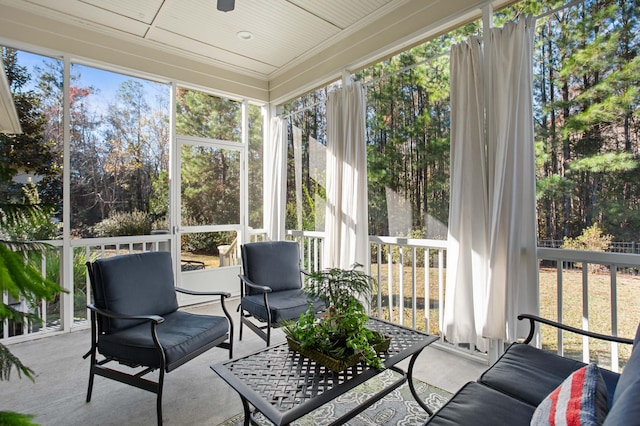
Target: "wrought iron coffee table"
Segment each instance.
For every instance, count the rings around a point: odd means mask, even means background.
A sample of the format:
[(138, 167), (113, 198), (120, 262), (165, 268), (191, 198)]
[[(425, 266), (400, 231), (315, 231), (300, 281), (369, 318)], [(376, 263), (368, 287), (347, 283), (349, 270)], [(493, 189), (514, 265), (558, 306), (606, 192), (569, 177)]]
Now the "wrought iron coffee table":
[[(251, 405), (276, 425), (286, 425), (370, 379), (383, 371), (367, 367), (362, 362), (341, 372), (336, 373), (296, 352), (289, 349), (287, 344), (283, 343), (262, 350), (247, 356), (211, 366), (213, 370), (234, 389), (238, 392), (242, 401), (245, 416), (244, 425), (256, 424), (251, 418)], [(417, 395), (412, 378), (413, 367), (418, 356), (425, 347), (436, 341), (438, 337), (380, 320), (371, 318), (367, 326), (373, 330), (377, 330), (392, 337), (390, 349), (381, 355), (385, 368), (401, 374), (398, 379), (350, 412), (335, 420), (332, 425), (342, 424), (357, 415), (407, 381), (412, 394), (421, 407), (431, 416), (431, 411)], [(406, 372), (396, 365), (407, 357), (411, 358)]]

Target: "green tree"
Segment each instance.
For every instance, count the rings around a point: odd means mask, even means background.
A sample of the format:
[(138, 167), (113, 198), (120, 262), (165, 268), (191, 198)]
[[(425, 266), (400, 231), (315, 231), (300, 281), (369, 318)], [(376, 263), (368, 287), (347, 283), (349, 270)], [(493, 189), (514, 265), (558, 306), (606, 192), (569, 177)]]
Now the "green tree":
[(449, 61), (447, 53), (451, 45), (478, 33), (479, 23), (475, 22), (443, 36), (409, 50), (356, 74), (356, 78), (369, 83), (367, 92), (368, 110), (368, 137), (370, 234), (390, 235), (390, 225), (401, 223), (405, 220), (396, 214), (406, 215), (407, 209), (394, 208), (387, 203), (391, 194), (405, 202), (410, 213), (410, 222), (406, 223), (406, 229), (394, 229), (404, 235), (412, 234), (423, 229), (430, 238), (443, 237), (443, 227), (436, 227), (438, 223), (446, 225), (448, 218), (449, 188)]
[[(538, 21), (534, 75), (535, 114), (538, 172), (538, 213), (540, 238), (556, 240), (581, 234), (583, 230), (597, 223), (619, 240), (637, 239), (640, 222), (640, 196), (638, 158), (638, 116), (640, 72), (638, 54), (640, 43), (637, 1), (589, 0), (560, 10)], [(546, 1), (542, 2), (521, 2), (502, 12), (504, 21), (525, 13), (535, 14), (559, 6), (561, 2)]]
[(52, 143), (44, 137), (44, 129), (46, 121), (46, 117), (42, 110), (41, 98), (33, 89), (27, 90), (31, 77), (24, 66), (18, 65), (18, 51), (5, 47), (1, 47), (2, 57), (8, 81), (20, 120), (23, 133), (18, 135), (0, 134), (0, 162), (2, 169), (0, 176), (0, 199), (16, 201), (23, 197), (22, 184), (14, 182), (13, 178), (20, 172), (31, 173), (41, 176), (45, 176), (56, 173), (57, 165)]

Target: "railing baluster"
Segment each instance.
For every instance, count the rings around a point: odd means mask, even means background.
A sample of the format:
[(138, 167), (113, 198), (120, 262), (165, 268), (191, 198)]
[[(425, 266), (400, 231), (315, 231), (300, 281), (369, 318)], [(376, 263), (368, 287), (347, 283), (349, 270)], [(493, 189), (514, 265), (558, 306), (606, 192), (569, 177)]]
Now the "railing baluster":
[[(444, 250), (439, 248), (438, 255), (438, 292), (439, 296), (438, 305), (438, 314), (439, 322), (438, 326), (441, 331), (443, 326), (444, 320), (444, 260)], [(444, 342), (444, 333), (440, 332), (440, 342)]]
[[(588, 294), (588, 262), (582, 262), (582, 296), (583, 300), (582, 315), (582, 330), (589, 330), (589, 317)], [(583, 336), (583, 362), (589, 363), (589, 339), (587, 336)]]
[[(611, 314), (611, 334), (618, 337), (618, 327), (617, 304), (617, 267), (614, 265), (610, 265), (610, 275), (611, 309), (610, 316)], [(618, 343), (612, 341), (611, 346), (611, 367), (612, 371), (618, 371), (619, 365)]]
[[(557, 314), (558, 322), (563, 322), (563, 266), (563, 262), (559, 261), (557, 263)], [(562, 330), (558, 329), (557, 332), (557, 336), (558, 346), (557, 350), (559, 355), (563, 356), (564, 354), (563, 335)]]
[[(47, 324), (47, 318), (46, 301), (42, 299), (39, 301), (40, 309), (40, 318), (42, 321), (42, 327), (46, 328)], [(42, 253), (41, 260), (41, 273), (43, 277), (47, 277), (47, 256), (49, 252), (46, 251)]]
[(404, 322), (405, 317), (404, 312), (404, 246), (400, 245), (399, 248), (400, 253), (399, 264), (398, 271), (399, 269), (399, 324), (404, 326)]
[[(8, 338), (9, 336), (9, 323), (7, 318), (3, 318), (3, 325), (2, 329), (3, 331), (3, 339)], [(5, 306), (8, 302), (8, 296), (7, 292), (2, 292), (1, 297), (2, 295), (2, 301)]]
[(416, 248), (412, 246), (412, 328), (416, 329), (417, 304), (417, 272), (416, 257)]
[(381, 278), (382, 274), (381, 270), (382, 260), (382, 245), (378, 243), (377, 246), (377, 272), (378, 292), (377, 296), (378, 304), (378, 318), (382, 318), (382, 284)]
[(424, 280), (424, 317), (425, 331), (430, 332), (431, 323), (430, 320), (430, 249), (425, 247), (424, 252), (425, 277)]
[(387, 274), (388, 286), (388, 306), (389, 316), (388, 320), (393, 322), (393, 290), (392, 286), (393, 274), (392, 249), (391, 244), (386, 245), (388, 252), (388, 260), (387, 258), (388, 266)]

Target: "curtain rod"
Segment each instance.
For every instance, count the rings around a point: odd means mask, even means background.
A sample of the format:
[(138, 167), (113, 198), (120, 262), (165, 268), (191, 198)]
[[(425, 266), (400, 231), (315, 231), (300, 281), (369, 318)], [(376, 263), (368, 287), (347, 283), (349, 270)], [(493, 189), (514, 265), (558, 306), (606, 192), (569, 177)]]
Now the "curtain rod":
[[(429, 63), (435, 60), (450, 54), (450, 50), (448, 50), (437, 55), (414, 64), (406, 66), (392, 73), (383, 75), (362, 84), (366, 87), (384, 79), (394, 76), (421, 65)], [(585, 0), (574, 0), (570, 2), (551, 10), (535, 16), (536, 22), (541, 19), (553, 14), (561, 10), (575, 6), (579, 4), (583, 4)], [(296, 114), (303, 112), (323, 103), (325, 103), (321, 101), (298, 110), (294, 111), (286, 115), (280, 116), (283, 118), (289, 118)]]
[(371, 80), (365, 83), (364, 82), (364, 86), (368, 86), (375, 83), (379, 81), (393, 76), (399, 74), (423, 64), (429, 63), (435, 60), (450, 54), (448, 50), (437, 55), (414, 64), (409, 65), (402, 68), (392, 73), (386, 74), (379, 77)]
[(570, 2), (558, 7), (558, 8), (545, 12), (535, 17), (536, 20), (546, 17), (559, 11), (579, 4), (584, 3), (584, 0), (575, 0)]
[[(379, 81), (396, 75), (419, 66), (430, 62), (442, 57), (450, 54), (449, 50), (442, 53), (432, 57), (411, 65), (406, 66), (392, 73), (383, 75), (368, 82), (364, 83), (364, 86), (368, 86), (373, 84)], [(559, 11), (579, 4), (584, 3), (584, 0), (574, 0), (572, 1), (552, 10), (543, 13), (535, 17), (536, 21), (542, 18), (546, 17)]]
[(278, 117), (285, 119), (291, 118), (293, 116), (311, 109), (317, 106), (325, 103), (325, 101), (319, 101), (315, 103), (307, 106), (303, 108), (293, 111), (285, 115), (279, 115)]

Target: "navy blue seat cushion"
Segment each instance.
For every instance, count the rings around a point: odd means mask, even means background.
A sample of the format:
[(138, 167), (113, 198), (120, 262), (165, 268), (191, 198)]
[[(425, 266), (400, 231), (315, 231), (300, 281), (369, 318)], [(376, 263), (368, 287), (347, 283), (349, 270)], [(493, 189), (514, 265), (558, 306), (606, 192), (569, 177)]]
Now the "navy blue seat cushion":
[(486, 426), (506, 425), (513, 426), (528, 426), (536, 407), (497, 391), (491, 388), (476, 382), (470, 382), (464, 386), (442, 407), (427, 421), (426, 425), (458, 426), (463, 425)]
[[(272, 323), (278, 323), (288, 320), (297, 320), (301, 314), (307, 311), (310, 300), (315, 313), (325, 308), (325, 303), (317, 298), (311, 298), (301, 289), (296, 289), (269, 293), (267, 294), (271, 316)], [(241, 301), (242, 308), (250, 313), (255, 317), (266, 322), (266, 309), (264, 305), (264, 297), (262, 293), (258, 295), (252, 295), (243, 297)]]
[[(244, 274), (249, 280), (258, 285), (270, 287), (273, 292), (302, 288), (299, 252), (298, 243), (290, 241), (278, 241), (268, 242), (247, 243), (241, 246), (241, 250)], [(250, 289), (246, 292), (249, 295), (263, 292)]]
[[(565, 358), (553, 353), (541, 350), (527, 344), (513, 343), (498, 361), (481, 375), (479, 382), (519, 399), (533, 406), (537, 406), (570, 375), (575, 371), (585, 366), (582, 362)], [(600, 372), (607, 386), (608, 398), (610, 405), (620, 375), (605, 369), (600, 368)]]
[[(176, 311), (178, 307), (173, 277), (172, 260), (169, 252), (147, 252), (136, 254), (129, 254), (100, 259), (93, 262), (94, 286), (94, 300), (97, 307), (110, 310), (116, 313), (128, 315), (164, 315)], [(113, 319), (107, 319), (101, 317), (102, 332), (109, 333), (128, 327), (136, 326), (140, 321)]]
[[(181, 311), (177, 311), (163, 316), (165, 321), (157, 326), (158, 339), (165, 350), (167, 372), (182, 364), (181, 360), (202, 348), (213, 343), (225, 340), (228, 336), (228, 322), (226, 317), (218, 316), (199, 315)], [(98, 348), (99, 352), (106, 356), (128, 361), (135, 364), (157, 367), (161, 365), (160, 355), (155, 346), (150, 331), (150, 324), (147, 322), (106, 335), (99, 336)]]

